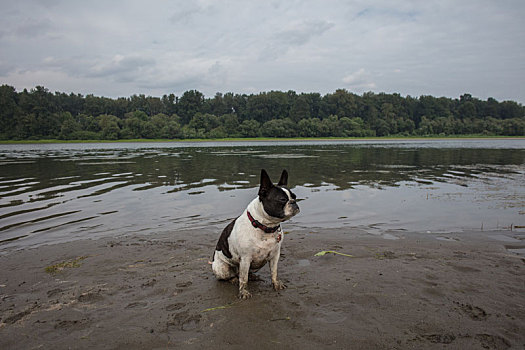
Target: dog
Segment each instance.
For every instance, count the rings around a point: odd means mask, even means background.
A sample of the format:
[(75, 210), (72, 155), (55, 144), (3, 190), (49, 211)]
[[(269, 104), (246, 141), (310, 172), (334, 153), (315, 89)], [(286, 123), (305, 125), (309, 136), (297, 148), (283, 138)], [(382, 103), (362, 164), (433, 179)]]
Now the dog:
[(228, 280), (235, 284), (238, 280), (239, 288), (239, 299), (245, 299), (250, 298), (252, 294), (248, 291), (247, 286), (250, 274), (257, 271), (269, 262), (272, 284), (276, 291), (287, 287), (277, 278), (277, 270), (281, 247), (284, 235), (280, 224), (298, 214), (300, 210), (296, 202), (296, 196), (287, 188), (288, 172), (283, 170), (278, 184), (274, 185), (266, 171), (262, 168), (258, 195), (247, 207), (242, 214), (225, 227), (220, 236), (212, 260), (212, 271), (218, 280)]

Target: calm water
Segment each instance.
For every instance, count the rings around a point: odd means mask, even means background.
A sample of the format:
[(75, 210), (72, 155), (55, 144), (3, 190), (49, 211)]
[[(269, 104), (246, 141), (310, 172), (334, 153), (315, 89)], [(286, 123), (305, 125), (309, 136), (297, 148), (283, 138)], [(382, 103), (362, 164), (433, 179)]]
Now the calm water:
[(453, 231), (506, 229), (512, 225), (525, 226), (525, 139), (517, 140), (411, 141), (351, 141), (195, 143), (148, 143), (0, 145), (0, 250), (87, 238), (172, 232), (175, 236), (180, 228), (214, 228), (218, 233), (227, 222), (241, 212), (257, 192), (260, 169), (265, 167), (275, 182), (284, 167), (290, 172), (289, 184), (300, 199), (301, 213), (288, 224), (285, 229), (306, 228), (314, 232), (320, 228), (344, 228), (392, 238), (406, 231), (434, 234)]

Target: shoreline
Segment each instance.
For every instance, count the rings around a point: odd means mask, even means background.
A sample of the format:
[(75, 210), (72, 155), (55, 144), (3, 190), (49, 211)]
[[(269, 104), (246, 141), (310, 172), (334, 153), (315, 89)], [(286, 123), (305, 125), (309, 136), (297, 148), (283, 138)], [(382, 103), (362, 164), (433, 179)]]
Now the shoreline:
[(66, 140), (50, 139), (28, 140), (0, 140), (0, 145), (19, 144), (57, 144), (80, 143), (186, 143), (225, 142), (253, 142), (284, 141), (376, 141), (394, 141), (398, 140), (403, 141), (449, 140), (525, 140), (525, 136), (497, 136), (475, 135), (441, 136), (435, 134), (430, 136), (414, 137), (395, 136), (379, 137), (325, 137), (317, 138), (313, 137), (281, 138), (267, 138), (263, 137), (255, 138), (232, 138), (210, 139), (129, 139), (107, 140)]
[[(508, 251), (509, 242), (492, 240), (485, 235), (467, 237), (463, 234), (449, 234), (442, 240), (420, 234), (407, 234), (395, 241), (358, 233), (324, 229), (315, 233), (305, 230), (295, 230), (285, 236), (279, 268), (280, 277), (289, 288), (278, 292), (272, 291), (268, 268), (264, 267), (258, 274), (262, 280), (248, 283), (254, 298), (238, 302), (236, 286), (215, 280), (208, 263), (219, 234), (212, 230), (181, 231), (176, 233), (76, 241), (8, 252), (0, 257), (3, 271), (0, 277), (0, 348), (38, 348), (171, 348), (206, 349), (221, 346), (268, 348), (277, 346), (286, 349), (300, 348), (403, 349), (481, 348), (494, 349), (521, 348), (525, 343), (525, 258)], [(314, 255), (326, 249), (348, 254), (352, 257), (328, 253), (322, 256)]]

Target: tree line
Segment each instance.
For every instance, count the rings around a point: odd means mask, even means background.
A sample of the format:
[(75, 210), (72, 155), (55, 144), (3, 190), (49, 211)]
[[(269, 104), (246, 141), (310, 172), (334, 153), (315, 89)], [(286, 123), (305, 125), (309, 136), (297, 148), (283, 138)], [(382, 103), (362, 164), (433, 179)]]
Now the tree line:
[(254, 94), (217, 93), (213, 98), (207, 98), (197, 90), (186, 91), (179, 97), (172, 94), (159, 97), (136, 95), (116, 99), (70, 93), (52, 92), (41, 86), (18, 92), (11, 86), (3, 84), (0, 88), (0, 140), (62, 139), (66, 140), (171, 139), (269, 137), (359, 137), (392, 136), (461, 135), (471, 134), (492, 135), (525, 136), (525, 107), (514, 101), (497, 101), (493, 97), (484, 101), (467, 94), (461, 95), (458, 99), (428, 96), (415, 97), (392, 94), (368, 92), (358, 95), (343, 89), (328, 94), (273, 91)]

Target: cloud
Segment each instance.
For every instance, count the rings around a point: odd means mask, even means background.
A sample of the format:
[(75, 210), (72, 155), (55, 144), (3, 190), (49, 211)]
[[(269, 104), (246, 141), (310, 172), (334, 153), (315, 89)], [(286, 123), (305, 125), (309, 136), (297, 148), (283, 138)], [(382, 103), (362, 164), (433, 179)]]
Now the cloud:
[(370, 80), (370, 75), (366, 72), (364, 68), (360, 68), (360, 69), (354, 72), (343, 77), (342, 81), (347, 87), (355, 89), (360, 91), (373, 89), (376, 88), (376, 84)]
[(333, 23), (323, 20), (306, 20), (292, 25), (292, 27), (279, 32), (275, 36), (276, 40), (284, 44), (287, 44), (293, 46), (298, 46), (303, 45), (309, 42), (313, 37), (321, 35), (332, 27), (333, 27)]
[(29, 18), (20, 23), (16, 26), (13, 32), (16, 36), (20, 36), (24, 37), (33, 38), (45, 36), (52, 30), (54, 26), (53, 26), (52, 22), (47, 19), (39, 19)]
[(403, 10), (396, 7), (390, 7), (382, 5), (386, 7), (381, 7), (373, 6), (367, 7), (358, 12), (356, 16), (358, 18), (364, 18), (369, 19), (373, 17), (386, 17), (395, 18), (403, 21), (410, 20), (414, 20), (419, 14), (419, 12), (412, 9)]
[(169, 17), (169, 21), (173, 24), (178, 24), (182, 23), (186, 24), (189, 23), (192, 18), (205, 10), (205, 8), (199, 4), (195, 2), (187, 2), (175, 10), (171, 16)]
[(0, 40), (7, 40), (12, 42), (18, 40), (38, 39), (48, 37), (57, 29), (53, 23), (47, 18), (42, 18), (26, 17), (14, 22), (12, 19), (8, 20), (0, 31)]
[(9, 62), (0, 60), (0, 76), (6, 76), (10, 73), (14, 71), (16, 67), (15, 65)]
[(224, 90), (224, 86), (228, 80), (228, 72), (232, 64), (226, 57), (220, 58), (189, 57), (183, 54), (170, 53), (157, 58), (157, 64), (144, 71), (136, 80), (136, 84), (142, 88), (157, 92), (160, 96), (168, 91), (175, 91), (181, 93), (187, 90), (196, 89), (211, 94)]
[(85, 71), (87, 77), (116, 77), (122, 81), (132, 81), (132, 78), (137, 76), (143, 70), (155, 65), (155, 61), (154, 59), (138, 56), (130, 56), (116, 55), (110, 59), (100, 59)]
[(181, 1), (152, 1), (126, 0), (81, 2), (52, 0), (3, 1), (0, 16), (0, 73), (3, 82), (19, 89), (43, 85), (54, 91), (70, 91), (80, 86), (83, 92), (117, 97), (129, 94), (180, 94), (189, 89), (197, 89), (208, 95), (228, 91), (243, 93), (275, 89), (327, 93), (343, 87), (355, 91), (395, 92), (417, 96), (424, 94), (455, 97), (466, 92), (481, 98), (514, 99), (525, 103), (525, 47), (516, 43), (525, 42), (525, 1), (485, 2), (480, 5), (477, 0), (427, 2), (375, 0), (329, 1), (320, 0), (256, 2), (229, 0), (219, 3), (211, 0)]
[(267, 45), (261, 54), (261, 59), (274, 59), (287, 53), (290, 49), (308, 44), (313, 38), (320, 36), (333, 27), (333, 23), (323, 20), (305, 20), (303, 21), (295, 22), (288, 25), (287, 28), (281, 30), (272, 35)]

